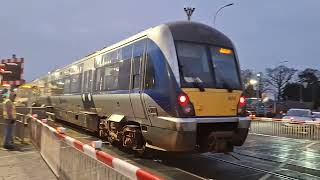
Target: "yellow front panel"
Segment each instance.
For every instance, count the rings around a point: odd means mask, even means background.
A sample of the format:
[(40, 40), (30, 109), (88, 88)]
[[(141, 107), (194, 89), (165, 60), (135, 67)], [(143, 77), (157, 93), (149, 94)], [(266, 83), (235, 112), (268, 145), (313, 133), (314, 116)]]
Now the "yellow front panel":
[(205, 89), (205, 91), (203, 92), (199, 92), (201, 91), (197, 88), (182, 88), (182, 89), (189, 97), (191, 102), (193, 103), (196, 115), (197, 116), (236, 116), (237, 114), (237, 107), (242, 91), (236, 90), (229, 92), (227, 90), (223, 89)]

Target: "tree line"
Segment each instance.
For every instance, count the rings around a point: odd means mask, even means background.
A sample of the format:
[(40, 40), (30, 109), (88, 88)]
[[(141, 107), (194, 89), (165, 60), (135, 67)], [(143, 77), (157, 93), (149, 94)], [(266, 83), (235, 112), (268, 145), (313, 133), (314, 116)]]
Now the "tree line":
[(279, 101), (283, 101), (290, 100), (304, 102), (312, 102), (315, 109), (320, 106), (320, 71), (316, 69), (308, 68), (303, 70), (299, 70), (282, 65), (272, 68), (266, 68), (264, 72), (256, 72), (252, 70), (248, 69), (241, 70), (241, 74), (244, 88), (244, 95), (248, 97), (260, 97), (264, 93), (269, 93), (274, 94), (275, 100)]

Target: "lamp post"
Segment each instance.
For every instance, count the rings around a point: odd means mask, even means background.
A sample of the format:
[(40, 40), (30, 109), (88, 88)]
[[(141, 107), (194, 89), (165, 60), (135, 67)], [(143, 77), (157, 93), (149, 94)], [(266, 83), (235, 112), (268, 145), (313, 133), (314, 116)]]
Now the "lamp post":
[(257, 78), (257, 82), (258, 80), (257, 84), (256, 97), (259, 98), (260, 98), (260, 92), (261, 78), (261, 73), (258, 73), (256, 74)]
[(258, 81), (255, 79), (250, 79), (249, 82), (249, 84), (253, 86), (253, 89), (255, 86), (256, 96), (258, 99), (258, 92), (257, 94), (258, 88), (257, 87)]
[(216, 18), (219, 12), (223, 9), (230, 6), (234, 5), (234, 3), (230, 3), (230, 4), (225, 5), (219, 8), (216, 12), (214, 16), (214, 21), (213, 24), (215, 28), (215, 26)]
[(308, 83), (306, 82), (301, 82), (300, 87), (300, 99), (299, 97), (300, 103), (303, 103), (303, 88), (307, 88)]

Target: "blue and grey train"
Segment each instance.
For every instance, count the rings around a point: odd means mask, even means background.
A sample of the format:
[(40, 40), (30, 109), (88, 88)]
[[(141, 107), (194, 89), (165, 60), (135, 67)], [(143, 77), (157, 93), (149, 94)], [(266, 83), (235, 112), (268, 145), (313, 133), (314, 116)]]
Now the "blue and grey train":
[(235, 48), (230, 39), (222, 33), (213, 28), (203, 24), (194, 22), (174, 22), (157, 26), (146, 30), (120, 42), (97, 51), (65, 67), (56, 70), (45, 76), (33, 81), (32, 84), (38, 87), (41, 93), (37, 99), (37, 103), (52, 108), (57, 118), (97, 133), (111, 142), (116, 142), (125, 147), (141, 153), (147, 148), (173, 152), (231, 152), (234, 146), (241, 146), (247, 137), (250, 121), (239, 117), (239, 113), (243, 110), (245, 99), (241, 96), (242, 92), (239, 63)]

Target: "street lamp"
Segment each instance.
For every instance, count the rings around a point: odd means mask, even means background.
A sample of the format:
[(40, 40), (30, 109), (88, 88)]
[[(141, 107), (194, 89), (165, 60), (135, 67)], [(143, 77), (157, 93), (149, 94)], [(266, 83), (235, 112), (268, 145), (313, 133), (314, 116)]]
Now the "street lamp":
[(219, 8), (216, 12), (214, 16), (214, 22), (213, 23), (215, 28), (215, 26), (216, 18), (219, 12), (223, 9), (230, 6), (234, 5), (234, 3), (230, 3), (230, 4), (225, 5)]
[(307, 88), (308, 84), (307, 82), (302, 82), (300, 85), (300, 99), (299, 97), (300, 103), (303, 103), (303, 88)]
[(258, 81), (254, 79), (250, 79), (249, 83), (252, 85), (256, 85), (258, 82)]
[(258, 99), (260, 97), (260, 93), (261, 79), (261, 73), (257, 73), (256, 75), (258, 80), (257, 79), (258, 83), (257, 81), (257, 86), (256, 95)]

